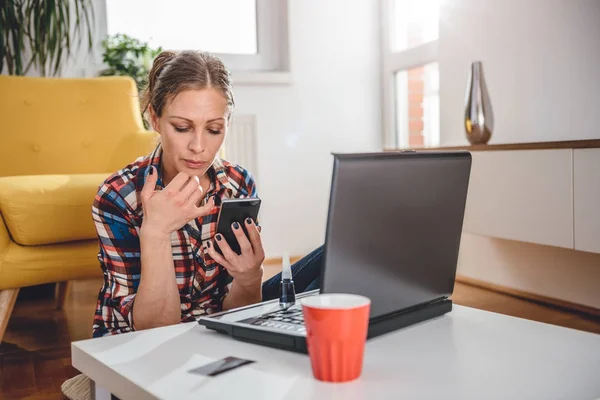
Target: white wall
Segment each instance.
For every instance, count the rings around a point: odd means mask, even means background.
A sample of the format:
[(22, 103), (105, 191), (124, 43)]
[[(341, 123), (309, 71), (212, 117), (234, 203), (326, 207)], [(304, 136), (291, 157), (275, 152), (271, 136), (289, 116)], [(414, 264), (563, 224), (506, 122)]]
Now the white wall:
[[(289, 10), (290, 56), (293, 84), (277, 87), (250, 87), (242, 86), (235, 88), (237, 112), (241, 114), (253, 114), (257, 116), (259, 160), (257, 175), (259, 194), (263, 200), (261, 214), (264, 242), (268, 257), (279, 257), (285, 250), (294, 255), (302, 255), (323, 243), (331, 177), (332, 158), (330, 152), (368, 151), (381, 149), (381, 128), (380, 61), (377, 2), (370, 0), (355, 0), (350, 2), (342, 0), (291, 0)], [(367, 201), (372, 193), (356, 193)]]
[(440, 16), (440, 37), (439, 41), (441, 145), (466, 144), (463, 122), (466, 81), (471, 61), (482, 60), (495, 118), (495, 127), (490, 143), (533, 142), (600, 138), (600, 126), (597, 119), (600, 100), (600, 47), (597, 42), (600, 37), (600, 2), (596, 0), (444, 0)]

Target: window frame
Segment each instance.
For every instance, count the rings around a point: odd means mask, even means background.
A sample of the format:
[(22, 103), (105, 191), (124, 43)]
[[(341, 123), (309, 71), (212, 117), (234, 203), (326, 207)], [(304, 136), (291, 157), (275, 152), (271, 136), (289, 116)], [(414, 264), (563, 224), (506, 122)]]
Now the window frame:
[(395, 26), (393, 18), (393, 7), (392, 0), (380, 0), (381, 42), (382, 64), (382, 100), (383, 108), (382, 112), (383, 120), (383, 147), (390, 150), (408, 147), (408, 136), (400, 144), (396, 132), (396, 121), (397, 117), (396, 112), (395, 89), (396, 85), (395, 80), (395, 73), (399, 71), (406, 70), (433, 62), (439, 62), (439, 52), (438, 47), (439, 39), (429, 42), (407, 49), (399, 51), (392, 51), (391, 35), (394, 30)]
[(289, 69), (287, 53), (288, 44), (287, 13), (288, 9), (287, 4), (287, 0), (274, 2), (271, 0), (256, 0), (256, 9), (257, 45), (258, 53), (249, 55), (224, 53), (214, 53), (222, 58), (232, 71), (255, 72), (263, 72), (286, 71)]

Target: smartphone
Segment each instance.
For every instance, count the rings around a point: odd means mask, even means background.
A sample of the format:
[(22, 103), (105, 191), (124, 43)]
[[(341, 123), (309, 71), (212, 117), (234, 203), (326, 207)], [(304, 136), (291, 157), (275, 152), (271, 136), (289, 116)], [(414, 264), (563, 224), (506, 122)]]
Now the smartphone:
[[(239, 223), (248, 238), (248, 234), (245, 222), (246, 218), (251, 218), (254, 223), (257, 221), (261, 203), (261, 199), (257, 197), (251, 198), (223, 199), (221, 205), (218, 216), (216, 233), (222, 235), (229, 245), (232, 250), (237, 254), (241, 254), (240, 246), (233, 230), (232, 225), (235, 221)], [(223, 254), (218, 246), (218, 241), (214, 241), (216, 251)]]

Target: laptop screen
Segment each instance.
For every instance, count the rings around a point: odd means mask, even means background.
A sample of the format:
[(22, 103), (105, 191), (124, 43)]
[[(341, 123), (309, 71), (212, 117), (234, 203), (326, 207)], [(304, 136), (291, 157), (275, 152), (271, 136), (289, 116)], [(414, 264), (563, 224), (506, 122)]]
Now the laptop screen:
[(448, 296), (453, 292), (472, 156), (467, 152), (423, 152), (411, 153), (391, 152), (373, 154), (335, 155), (326, 237), (325, 260), (321, 289), (322, 293), (353, 293), (371, 298), (371, 319)]

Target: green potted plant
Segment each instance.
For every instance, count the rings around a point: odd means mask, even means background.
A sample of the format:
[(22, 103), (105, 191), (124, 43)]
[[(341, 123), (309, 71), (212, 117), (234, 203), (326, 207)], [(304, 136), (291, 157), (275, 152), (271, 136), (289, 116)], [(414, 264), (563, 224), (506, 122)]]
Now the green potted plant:
[[(125, 34), (116, 34), (105, 39), (102, 43), (103, 49), (103, 61), (107, 68), (101, 71), (99, 76), (112, 76), (116, 75), (125, 76), (130, 76), (136, 82), (138, 93), (141, 93), (147, 85), (147, 77), (151, 68), (154, 58), (162, 51), (161, 47), (154, 49), (150, 47), (147, 43), (131, 37)], [(149, 128), (147, 121), (142, 118), (145, 128)]]
[(92, 48), (94, 13), (92, 0), (2, 0), (0, 4), (0, 73), (7, 71), (9, 75), (25, 75), (34, 66), (41, 76), (55, 75), (59, 73), (64, 62), (81, 43), (81, 39), (85, 38), (88, 50)]
[(135, 81), (138, 87), (138, 91), (142, 91), (147, 84), (146, 80), (152, 65), (153, 60), (162, 50), (162, 48), (153, 49), (147, 43), (131, 37), (125, 34), (116, 34), (105, 39), (102, 44), (104, 50), (103, 55), (103, 61), (108, 67), (99, 73), (101, 76), (124, 75), (132, 77)]

